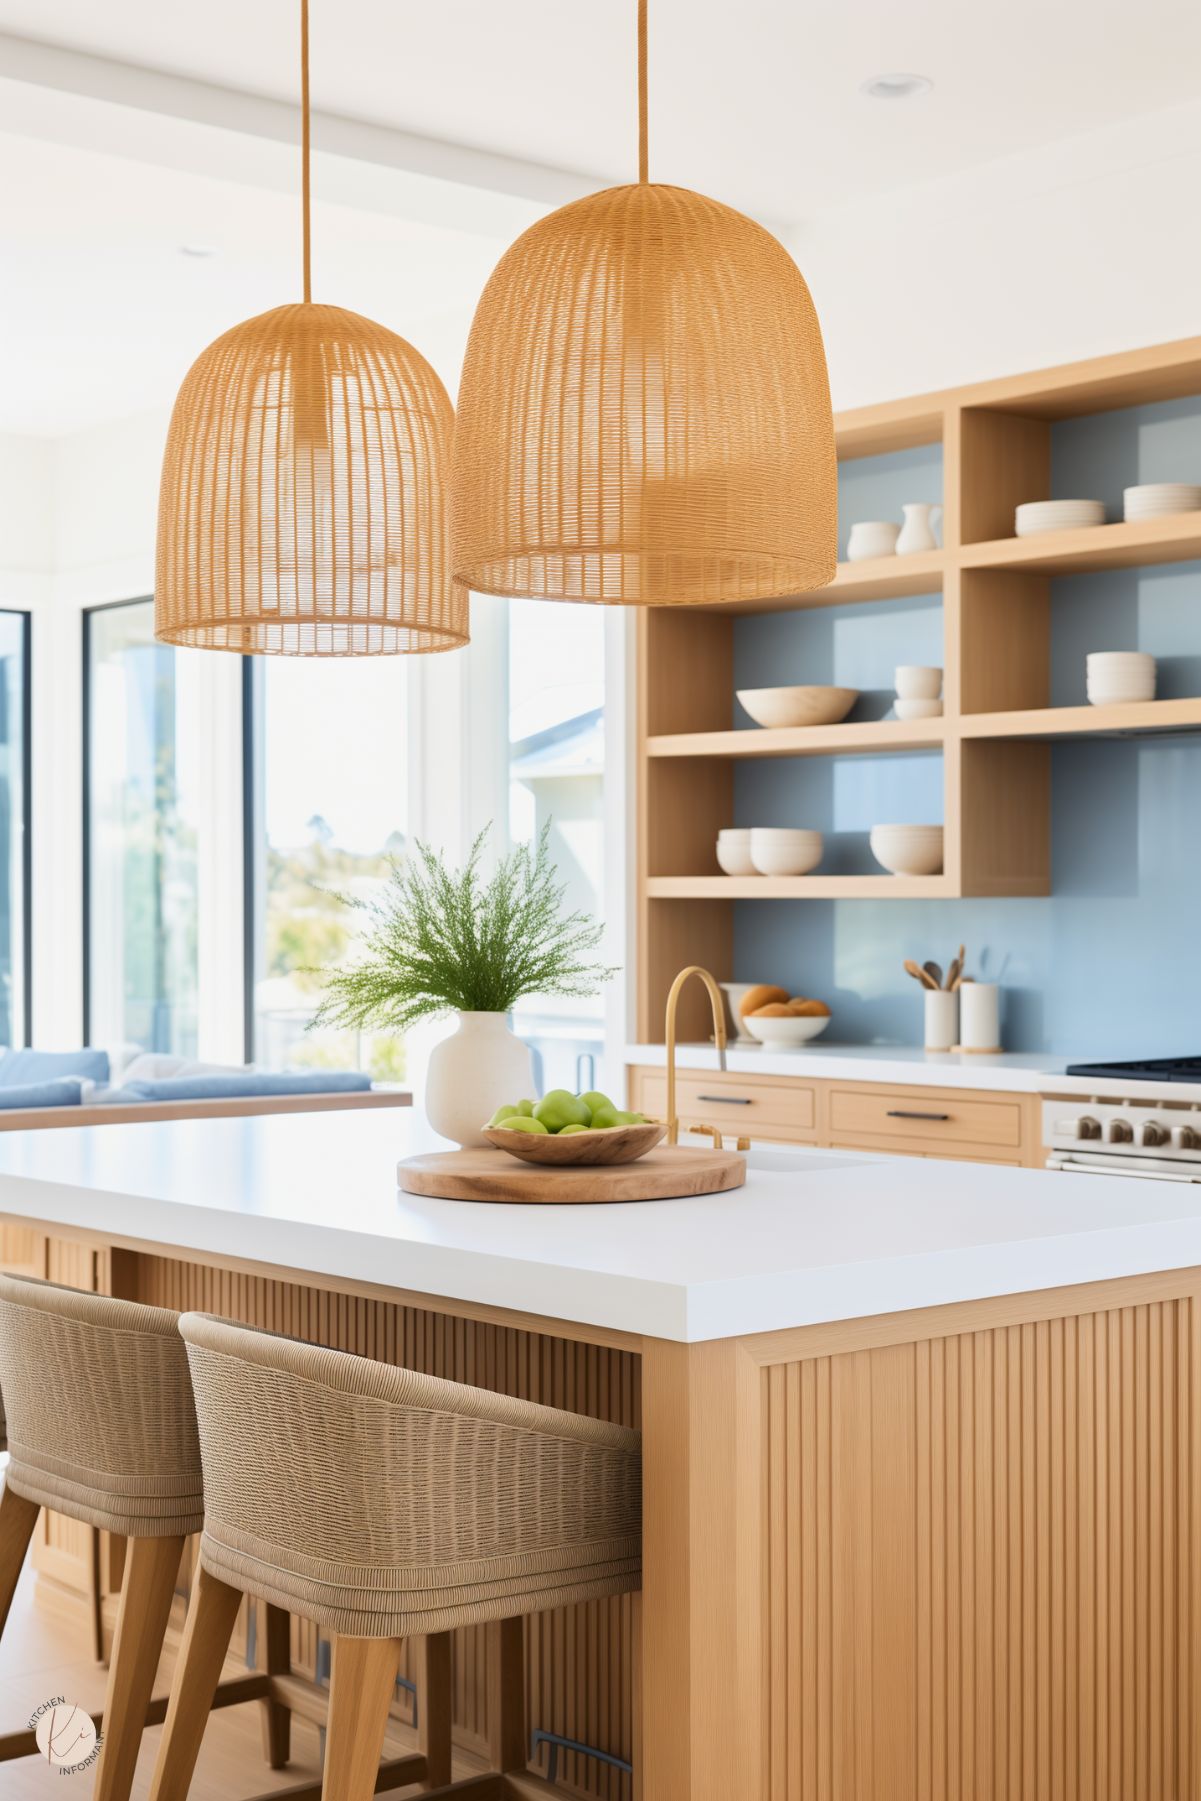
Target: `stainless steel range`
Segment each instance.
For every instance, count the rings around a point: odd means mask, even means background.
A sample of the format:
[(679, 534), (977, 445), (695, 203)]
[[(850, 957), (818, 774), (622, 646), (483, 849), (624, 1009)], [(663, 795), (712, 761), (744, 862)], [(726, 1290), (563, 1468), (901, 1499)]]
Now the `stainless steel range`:
[(1201, 1183), (1201, 1100), (1182, 1098), (1182, 1085), (1191, 1084), (1201, 1091), (1201, 1057), (1122, 1063), (1069, 1065), (1065, 1074), (1097, 1083), (1093, 1094), (1052, 1095), (1043, 1101), (1043, 1141), (1048, 1151), (1046, 1168), (1065, 1172), (1096, 1173)]

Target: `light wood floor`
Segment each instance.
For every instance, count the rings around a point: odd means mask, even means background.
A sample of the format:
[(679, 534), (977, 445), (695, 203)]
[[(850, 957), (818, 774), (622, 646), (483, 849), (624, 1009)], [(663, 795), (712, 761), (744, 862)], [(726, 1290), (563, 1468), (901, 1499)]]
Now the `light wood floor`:
[[(107, 1672), (92, 1660), (85, 1627), (79, 1619), (34, 1603), (34, 1577), (26, 1566), (0, 1645), (0, 1732), (23, 1727), (35, 1707), (55, 1694), (90, 1709), (102, 1706)], [(250, 1704), (219, 1711), (210, 1717), (189, 1801), (239, 1801), (240, 1797), (270, 1793), (319, 1776), (319, 1735), (314, 1727), (294, 1717), (292, 1725), (293, 1760), (285, 1771), (272, 1773), (263, 1762), (259, 1704)], [(0, 1764), (0, 1801), (71, 1801), (77, 1792), (36, 1757)], [(145, 1801), (162, 1728), (145, 1731), (131, 1801)], [(160, 1667), (156, 1695), (169, 1690), (172, 1657), (167, 1652)], [(92, 1776), (80, 1773), (77, 1801), (91, 1794)], [(414, 1747), (399, 1735), (394, 1742), (396, 1752)], [(470, 1774), (473, 1766), (456, 1764), (455, 1776)], [(405, 1788), (396, 1795), (418, 1796), (420, 1788)], [(244, 1673), (230, 1666), (229, 1675)]]

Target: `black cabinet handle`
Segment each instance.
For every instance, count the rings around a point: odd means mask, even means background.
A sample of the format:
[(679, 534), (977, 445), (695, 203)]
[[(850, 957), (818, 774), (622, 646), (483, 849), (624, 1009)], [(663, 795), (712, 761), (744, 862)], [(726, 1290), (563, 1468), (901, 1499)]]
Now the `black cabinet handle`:
[(752, 1100), (748, 1097), (736, 1097), (724, 1095), (699, 1094), (698, 1099), (703, 1102), (708, 1103), (739, 1105), (752, 1105)]
[(938, 1122), (948, 1122), (951, 1116), (945, 1113), (897, 1109), (887, 1111), (887, 1117), (905, 1119)]

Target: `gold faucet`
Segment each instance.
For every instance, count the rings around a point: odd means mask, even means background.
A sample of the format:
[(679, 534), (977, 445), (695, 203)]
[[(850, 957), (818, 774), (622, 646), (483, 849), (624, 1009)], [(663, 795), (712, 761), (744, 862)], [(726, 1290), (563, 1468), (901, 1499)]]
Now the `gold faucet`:
[[(673, 981), (666, 1003), (667, 1124), (667, 1143), (674, 1146), (678, 1143), (679, 1123), (676, 1106), (676, 1074), (675, 1070), (676, 1022), (679, 995), (687, 979), (694, 975), (700, 978), (708, 990), (713, 1012), (714, 1035), (719, 1057), (719, 1068), (723, 1073), (727, 1068), (726, 1058), (727, 1036), (724, 1000), (714, 977), (704, 967), (692, 965), (682, 970)], [(703, 1126), (695, 1129), (713, 1134), (716, 1148), (723, 1148), (720, 1134), (715, 1127)]]

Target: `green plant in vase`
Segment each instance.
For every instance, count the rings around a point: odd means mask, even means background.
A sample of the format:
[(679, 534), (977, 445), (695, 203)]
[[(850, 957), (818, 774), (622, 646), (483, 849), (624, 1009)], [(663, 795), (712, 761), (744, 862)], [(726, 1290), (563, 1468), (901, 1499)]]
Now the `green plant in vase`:
[(382, 895), (372, 899), (346, 896), (346, 904), (366, 916), (356, 959), (324, 975), (324, 997), (312, 1025), (404, 1031), (423, 1018), (458, 1014), (458, 1030), (430, 1053), (425, 1108), (436, 1131), (462, 1145), (484, 1145), (481, 1128), (497, 1107), (533, 1086), (530, 1050), (508, 1030), (507, 1015), (521, 998), (532, 995), (592, 996), (616, 971), (595, 960), (604, 929), (587, 914), (563, 911), (564, 893), (548, 848), (549, 821), (534, 844), (521, 844), (502, 858), (486, 878), (481, 867), (488, 830), (479, 834), (463, 867), (451, 869), (437, 851), (419, 841), (404, 862), (394, 863)]

